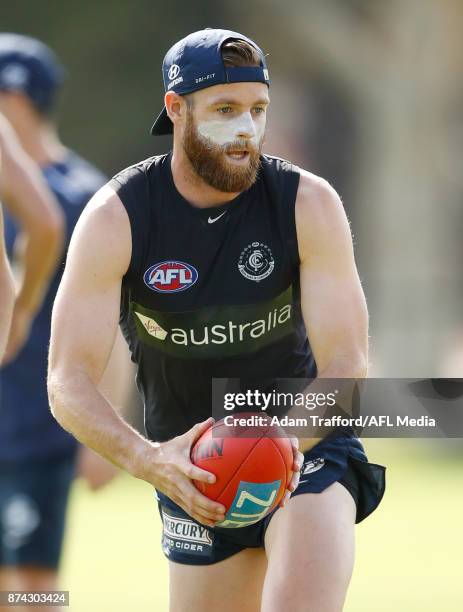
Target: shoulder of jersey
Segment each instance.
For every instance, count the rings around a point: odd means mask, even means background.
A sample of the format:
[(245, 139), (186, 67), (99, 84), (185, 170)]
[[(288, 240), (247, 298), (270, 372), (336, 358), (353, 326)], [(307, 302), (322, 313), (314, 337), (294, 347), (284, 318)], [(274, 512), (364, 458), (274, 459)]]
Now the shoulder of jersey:
[(164, 154), (150, 157), (146, 159), (135, 163), (121, 170), (111, 178), (116, 179), (124, 177), (140, 173), (144, 174), (144, 173), (148, 172), (151, 167), (159, 165), (169, 154)]
[(291, 162), (283, 158), (271, 155), (264, 154), (260, 156), (263, 164), (273, 168), (278, 171), (300, 172), (300, 168)]

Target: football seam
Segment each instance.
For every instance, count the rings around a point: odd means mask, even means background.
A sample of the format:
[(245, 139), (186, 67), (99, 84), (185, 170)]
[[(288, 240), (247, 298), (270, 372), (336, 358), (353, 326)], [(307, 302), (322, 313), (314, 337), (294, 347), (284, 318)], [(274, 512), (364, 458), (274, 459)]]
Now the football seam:
[[(216, 501), (225, 491), (232, 483), (233, 478), (241, 467), (249, 458), (252, 452), (257, 445), (264, 439), (271, 440), (271, 438), (265, 438), (265, 436), (261, 436), (253, 446), (247, 455), (243, 460), (235, 471), (227, 484), (219, 495), (217, 496)], [(277, 448), (279, 456), (286, 471), (286, 464), (284, 460), (283, 456), (278, 447), (272, 440), (272, 441), (273, 445)], [(286, 483), (285, 488), (286, 490)]]
[(262, 438), (263, 437), (261, 437), (256, 440), (255, 444), (251, 447), (248, 453), (236, 468), (230, 477), (228, 481), (218, 495), (216, 496), (215, 501), (222, 495), (230, 484), (241, 467), (255, 448)]

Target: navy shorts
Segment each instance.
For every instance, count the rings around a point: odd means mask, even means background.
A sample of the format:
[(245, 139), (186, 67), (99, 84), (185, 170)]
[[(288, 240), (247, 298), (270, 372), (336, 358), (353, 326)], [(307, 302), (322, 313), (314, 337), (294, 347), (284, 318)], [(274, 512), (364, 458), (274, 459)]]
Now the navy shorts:
[(0, 463), (0, 566), (30, 566), (57, 569), (59, 563), (64, 531), (66, 509), (70, 487), (75, 474), (75, 457), (67, 455), (62, 457), (33, 460), (22, 463)]
[[(302, 469), (299, 484), (292, 496), (308, 493), (319, 493), (338, 480), (351, 494), (356, 504), (356, 523), (360, 522), (376, 509), (382, 498), (385, 488), (385, 467), (368, 462), (361, 441), (349, 433), (324, 439), (304, 455), (305, 459)], [(163, 552), (168, 559), (175, 562), (192, 565), (207, 565), (221, 561), (246, 548), (263, 548), (266, 529), (276, 509), (263, 519), (252, 525), (239, 528), (210, 528), (200, 524), (193, 519), (168, 497), (157, 491), (158, 508), (163, 522), (162, 544)]]

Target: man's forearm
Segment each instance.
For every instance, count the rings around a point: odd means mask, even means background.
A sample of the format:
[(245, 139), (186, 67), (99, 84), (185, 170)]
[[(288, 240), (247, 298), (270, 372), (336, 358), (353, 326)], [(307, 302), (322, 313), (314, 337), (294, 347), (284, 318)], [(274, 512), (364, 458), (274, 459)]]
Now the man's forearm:
[[(333, 361), (320, 371), (316, 379), (309, 385), (310, 393), (317, 393), (317, 387), (321, 387), (326, 388), (326, 379), (345, 379), (356, 380), (366, 378), (367, 374), (367, 364), (366, 359), (360, 358), (354, 358), (348, 359), (344, 358), (340, 358)], [(321, 441), (322, 437), (299, 437), (299, 447), (302, 453), (309, 451)], [(288, 414), (291, 418), (297, 412), (300, 417), (300, 407), (296, 409), (292, 408)], [(345, 402), (340, 397), (342, 408), (346, 408)]]
[[(0, 262), (0, 363), (3, 356), (8, 337), (14, 302), (14, 281), (8, 264), (5, 255), (1, 253), (0, 254), (1, 261)], [(0, 244), (0, 250), (2, 247)]]
[(345, 357), (334, 359), (324, 368), (318, 373), (318, 378), (327, 379), (346, 378), (359, 379), (367, 377), (368, 371), (367, 359), (363, 354), (356, 357), (347, 358)]
[(81, 372), (66, 376), (61, 376), (52, 372), (49, 376), (48, 387), (51, 410), (54, 416), (60, 424), (83, 444), (91, 448), (116, 465), (138, 478), (144, 479), (144, 466), (148, 457), (153, 455), (155, 444), (146, 439), (136, 431), (118, 415), (114, 409), (99, 391), (87, 375)]

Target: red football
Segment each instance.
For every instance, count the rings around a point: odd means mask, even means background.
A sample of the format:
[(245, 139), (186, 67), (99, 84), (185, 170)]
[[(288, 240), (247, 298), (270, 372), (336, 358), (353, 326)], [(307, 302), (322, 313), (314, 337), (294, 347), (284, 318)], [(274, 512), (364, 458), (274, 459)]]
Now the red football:
[(263, 416), (253, 413), (242, 413), (233, 415), (215, 423), (200, 437), (192, 448), (191, 457), (194, 464), (216, 475), (216, 482), (212, 484), (194, 481), (195, 486), (206, 496), (223, 504), (227, 510), (225, 520), (219, 526), (233, 528), (247, 526), (260, 520), (279, 504), (292, 477), (293, 452), (291, 442), (280, 427), (271, 425), (257, 426), (257, 418)]

